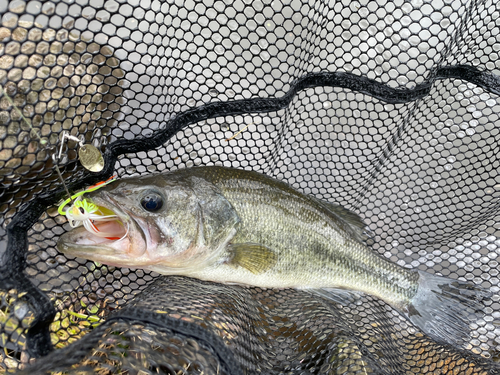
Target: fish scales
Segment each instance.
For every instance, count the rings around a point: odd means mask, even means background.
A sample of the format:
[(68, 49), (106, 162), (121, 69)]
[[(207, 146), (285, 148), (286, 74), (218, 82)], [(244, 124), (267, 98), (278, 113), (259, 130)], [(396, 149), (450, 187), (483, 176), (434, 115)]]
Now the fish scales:
[[(196, 170), (196, 175), (206, 179), (218, 187), (223, 195), (231, 204), (241, 219), (237, 233), (231, 242), (238, 243), (260, 243), (277, 252), (277, 262), (267, 273), (260, 275), (253, 275), (244, 269), (228, 268), (222, 277), (238, 279), (250, 278), (248, 284), (266, 287), (336, 287), (360, 290), (398, 304), (409, 301), (416, 291), (418, 275), (387, 261), (376, 254), (370, 249), (357, 241), (339, 227), (338, 219), (308, 196), (299, 193), (286, 184), (257, 173), (238, 173), (239, 170), (209, 168)], [(213, 279), (217, 278), (222, 266), (218, 264), (197, 275), (202, 278)]]

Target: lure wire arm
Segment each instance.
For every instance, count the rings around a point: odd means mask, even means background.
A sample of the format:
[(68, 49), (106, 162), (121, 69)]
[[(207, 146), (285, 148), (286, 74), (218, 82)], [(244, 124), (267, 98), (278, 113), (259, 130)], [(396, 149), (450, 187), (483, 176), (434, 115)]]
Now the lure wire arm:
[(61, 143), (60, 150), (59, 148), (59, 153), (57, 159), (60, 160), (62, 153), (64, 145), (64, 142), (66, 139), (74, 141), (78, 143), (80, 148), (81, 147), (85, 144), (80, 139), (75, 136), (70, 135), (67, 131), (64, 131), (62, 134)]
[(64, 143), (65, 139), (67, 139), (75, 141), (79, 143), (80, 147), (84, 144), (83, 143), (82, 141), (76, 137), (71, 135), (66, 131), (63, 131), (59, 151), (58, 155), (54, 154), (52, 155), (52, 159), (53, 159), (56, 171), (63, 186), (69, 198), (69, 201), (73, 203), (73, 200), (71, 195), (65, 183), (59, 168), (59, 162), (61, 158), (65, 142)]

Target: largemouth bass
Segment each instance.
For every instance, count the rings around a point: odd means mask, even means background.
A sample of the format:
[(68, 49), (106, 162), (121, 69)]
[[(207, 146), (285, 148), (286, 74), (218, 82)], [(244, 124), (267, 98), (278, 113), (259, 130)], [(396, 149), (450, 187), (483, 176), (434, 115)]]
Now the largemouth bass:
[(339, 289), (370, 294), (384, 300), (435, 340), (461, 346), (468, 337), (469, 325), (484, 309), (483, 300), (489, 297), (489, 292), (473, 285), (419, 271), (402, 268), (375, 253), (363, 243), (364, 224), (358, 215), (340, 206), (301, 193), (285, 183), (255, 172), (219, 167), (199, 167), (150, 176), (118, 180), (88, 195), (95, 204), (117, 214), (117, 220), (94, 224), (104, 232), (117, 234), (110, 239), (96, 236), (81, 227), (63, 234), (58, 243), (58, 249), (65, 254), (92, 260), (108, 265), (151, 270), (166, 275), (182, 275), (215, 282), (241, 284), (264, 287), (299, 288), (339, 301), (347, 295)]

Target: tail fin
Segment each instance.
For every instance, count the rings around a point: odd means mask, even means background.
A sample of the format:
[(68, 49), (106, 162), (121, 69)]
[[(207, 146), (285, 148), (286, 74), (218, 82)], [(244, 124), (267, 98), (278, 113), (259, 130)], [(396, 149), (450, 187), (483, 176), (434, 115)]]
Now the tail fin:
[(437, 342), (446, 343), (463, 348), (470, 337), (470, 330), (469, 325), (484, 317), (486, 306), (484, 302), (492, 296), (491, 292), (472, 284), (451, 279), (430, 274), (419, 270), (419, 286), (416, 294), (402, 311), (412, 323)]

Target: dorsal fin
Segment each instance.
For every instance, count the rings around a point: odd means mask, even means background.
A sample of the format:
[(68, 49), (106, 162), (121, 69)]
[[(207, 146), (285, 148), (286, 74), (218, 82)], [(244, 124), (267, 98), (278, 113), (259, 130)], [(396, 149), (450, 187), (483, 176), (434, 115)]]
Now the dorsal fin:
[(319, 203), (329, 211), (338, 219), (346, 225), (343, 225), (343, 229), (353, 236), (356, 240), (360, 242), (364, 242), (368, 237), (366, 232), (367, 226), (359, 215), (337, 204), (332, 203), (315, 198)]

